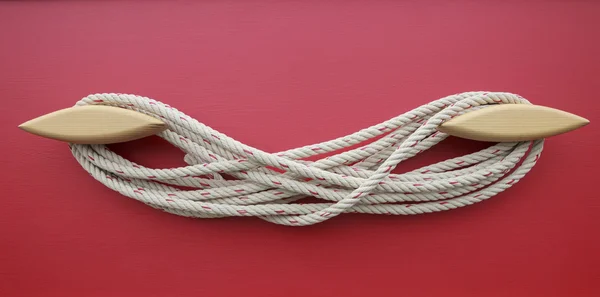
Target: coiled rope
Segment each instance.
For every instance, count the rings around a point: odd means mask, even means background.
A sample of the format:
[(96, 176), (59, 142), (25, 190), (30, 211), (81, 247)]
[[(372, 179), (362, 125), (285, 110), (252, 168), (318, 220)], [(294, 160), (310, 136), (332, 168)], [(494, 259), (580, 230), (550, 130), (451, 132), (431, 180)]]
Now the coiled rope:
[[(201, 123), (170, 106), (146, 97), (122, 94), (96, 94), (83, 98), (76, 105), (99, 104), (117, 106), (137, 111), (160, 119), (168, 125), (168, 129), (158, 135), (186, 153), (185, 160), (190, 166), (166, 169), (148, 168), (125, 159), (111, 151), (105, 145), (90, 145), (70, 144), (73, 155), (86, 171), (109, 188), (152, 207), (177, 215), (199, 218), (214, 218), (236, 216), (255, 216), (267, 221), (283, 225), (300, 226), (319, 223), (343, 213), (359, 213), (397, 215), (410, 215), (449, 210), (481, 202), (514, 185), (534, 166), (543, 148), (543, 139), (529, 142), (498, 143), (478, 152), (440, 162), (401, 174), (390, 173), (398, 164), (437, 144), (449, 135), (435, 130), (442, 123), (455, 116), (493, 104), (530, 104), (527, 100), (515, 94), (495, 92), (467, 92), (442, 98), (384, 122), (337, 139), (276, 153), (268, 153), (239, 142)], [(343, 151), (312, 162), (304, 158), (339, 150)], [(322, 203), (294, 203), (304, 197), (317, 197)]]

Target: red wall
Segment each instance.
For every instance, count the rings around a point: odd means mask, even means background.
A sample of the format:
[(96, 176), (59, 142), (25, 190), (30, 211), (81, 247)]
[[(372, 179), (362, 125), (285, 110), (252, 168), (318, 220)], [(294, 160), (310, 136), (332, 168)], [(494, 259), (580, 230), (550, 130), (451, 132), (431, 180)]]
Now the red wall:
[[(242, 1), (185, 3), (120, 1), (28, 1), (0, 3), (0, 120), (2, 124), (0, 220), (0, 296), (494, 296), (600, 296), (600, 257), (598, 176), (600, 49), (599, 1), (358, 1), (302, 2)], [(446, 95), (473, 90), (516, 92), (535, 103), (568, 111), (590, 119), (591, 124), (581, 130), (549, 139), (539, 163), (519, 184), (484, 203), (449, 212), (411, 217), (344, 215), (315, 226), (303, 228), (282, 227), (251, 218), (193, 220), (166, 214), (119, 195), (92, 179), (75, 161), (65, 144), (29, 135), (15, 126), (34, 117), (69, 106), (92, 92), (132, 93), (158, 99), (243, 142), (273, 152), (322, 141), (356, 131)], [(117, 151), (143, 164), (156, 167), (183, 165), (181, 153), (154, 138), (116, 146)], [(400, 170), (473, 151), (483, 144), (453, 139), (400, 166)], [(282, 137), (284, 129), (294, 137)]]

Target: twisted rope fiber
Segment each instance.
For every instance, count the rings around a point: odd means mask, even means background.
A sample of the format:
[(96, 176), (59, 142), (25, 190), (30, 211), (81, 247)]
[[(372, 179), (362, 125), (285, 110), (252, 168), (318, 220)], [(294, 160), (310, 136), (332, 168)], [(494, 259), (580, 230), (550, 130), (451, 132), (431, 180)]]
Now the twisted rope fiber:
[[(241, 143), (201, 123), (170, 106), (146, 97), (123, 94), (94, 94), (80, 100), (76, 105), (102, 104), (130, 109), (161, 119), (169, 126), (160, 136), (186, 153), (184, 160), (189, 166), (166, 169), (148, 168), (125, 159), (101, 145), (69, 144), (73, 155), (85, 170), (107, 187), (150, 206), (177, 215), (199, 218), (214, 218), (234, 216), (255, 216), (267, 221), (284, 225), (301, 226), (319, 223), (343, 213), (359, 213), (397, 215), (411, 215), (450, 210), (483, 201), (514, 185), (536, 164), (543, 147), (543, 139), (529, 142), (499, 143), (477, 152), (444, 161), (401, 174), (390, 173), (398, 164), (430, 148), (449, 136), (436, 130), (439, 125), (455, 116), (494, 104), (531, 104), (527, 100), (515, 94), (498, 92), (467, 92), (442, 98), (384, 122), (337, 139), (276, 153), (268, 153)], [(352, 147), (356, 147), (313, 162), (302, 160), (309, 157)], [(319, 198), (320, 203), (294, 203), (298, 200), (309, 196)], [(224, 179), (224, 174), (236, 179)], [(268, 168), (278, 168), (280, 172)]]

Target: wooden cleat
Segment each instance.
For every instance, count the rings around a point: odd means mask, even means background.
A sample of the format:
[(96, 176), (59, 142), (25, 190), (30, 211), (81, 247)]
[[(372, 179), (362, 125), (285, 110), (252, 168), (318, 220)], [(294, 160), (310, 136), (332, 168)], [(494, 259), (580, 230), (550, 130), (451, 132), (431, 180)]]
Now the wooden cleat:
[(19, 125), (21, 129), (33, 134), (52, 139), (79, 144), (109, 144), (129, 141), (153, 135), (163, 131), (168, 127), (163, 121), (138, 112), (118, 107), (98, 105), (90, 105), (86, 106), (77, 106), (56, 111), (39, 117)]
[(488, 107), (460, 115), (445, 122), (438, 127), (439, 131), (457, 137), (479, 141), (500, 142), (506, 142), (527, 141), (545, 138), (565, 133), (587, 125), (590, 121), (579, 116), (560, 110), (537, 105), (521, 104), (502, 104)]

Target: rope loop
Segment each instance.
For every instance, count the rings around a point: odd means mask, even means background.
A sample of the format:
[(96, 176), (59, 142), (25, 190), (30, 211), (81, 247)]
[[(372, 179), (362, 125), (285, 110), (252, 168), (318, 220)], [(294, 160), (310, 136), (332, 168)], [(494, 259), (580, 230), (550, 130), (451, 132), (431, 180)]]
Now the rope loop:
[[(78, 163), (98, 181), (121, 194), (172, 214), (198, 218), (215, 218), (237, 216), (254, 216), (273, 223), (294, 226), (312, 225), (330, 219), (342, 213), (358, 213), (396, 215), (411, 215), (450, 210), (483, 201), (514, 185), (535, 165), (543, 148), (544, 139), (528, 142), (498, 143), (480, 151), (400, 174), (391, 173), (398, 164), (434, 146), (449, 136), (435, 129), (442, 123), (455, 116), (494, 104), (531, 104), (527, 100), (515, 94), (499, 92), (467, 92), (442, 98), (381, 123), (340, 138), (276, 153), (269, 153), (239, 142), (203, 124), (170, 106), (146, 97), (124, 94), (94, 94), (81, 99), (76, 105), (104, 104), (130, 109), (161, 119), (169, 128), (158, 135), (183, 151), (187, 167), (160, 169), (148, 168), (123, 158), (102, 145), (70, 144), (71, 150)], [(320, 203), (297, 203), (304, 197), (316, 197)], [(305, 158), (323, 154), (330, 156), (307, 162)]]

